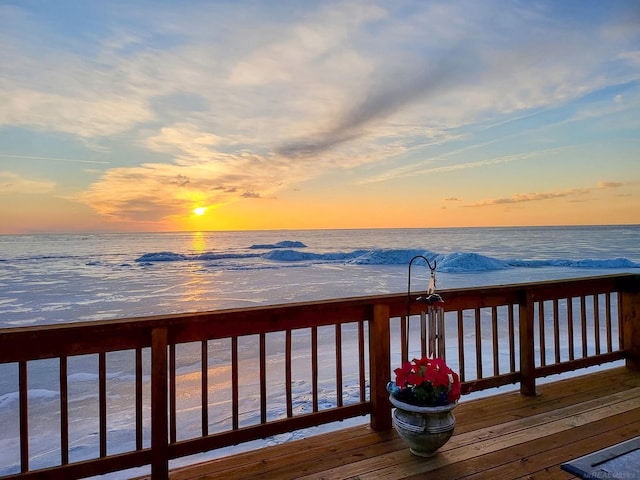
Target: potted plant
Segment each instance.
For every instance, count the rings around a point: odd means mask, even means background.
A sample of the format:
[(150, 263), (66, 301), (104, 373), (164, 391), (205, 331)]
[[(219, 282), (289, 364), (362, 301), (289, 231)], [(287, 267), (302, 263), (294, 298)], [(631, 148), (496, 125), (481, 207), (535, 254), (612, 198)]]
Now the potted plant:
[(446, 443), (452, 435), (455, 425), (455, 418), (452, 413), (461, 394), (461, 384), (458, 374), (448, 367), (443, 359), (425, 357), (404, 363), (401, 368), (395, 369), (396, 380), (387, 385), (391, 403), (395, 408), (393, 414), (393, 423), (399, 435), (409, 446), (413, 454), (426, 457), (434, 455), (438, 449)]

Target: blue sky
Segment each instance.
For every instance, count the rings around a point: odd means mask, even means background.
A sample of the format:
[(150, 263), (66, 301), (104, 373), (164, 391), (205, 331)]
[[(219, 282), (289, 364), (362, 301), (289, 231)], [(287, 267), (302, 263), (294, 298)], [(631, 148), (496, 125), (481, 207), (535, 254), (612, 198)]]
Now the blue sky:
[(640, 223), (640, 3), (636, 1), (374, 1), (261, 2), (233, 1), (24, 1), (0, 1), (0, 233), (30, 232), (463, 226)]

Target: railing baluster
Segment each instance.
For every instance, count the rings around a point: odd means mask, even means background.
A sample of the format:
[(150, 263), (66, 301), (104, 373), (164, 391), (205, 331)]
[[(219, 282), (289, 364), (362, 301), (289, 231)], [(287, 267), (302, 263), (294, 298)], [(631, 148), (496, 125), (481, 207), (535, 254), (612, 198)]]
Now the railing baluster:
[(553, 316), (554, 338), (554, 343), (555, 363), (560, 363), (561, 359), (560, 356), (560, 340), (559, 317), (559, 307), (557, 299), (553, 299)]
[(580, 296), (581, 320), (582, 347), (582, 357), (584, 358), (588, 356), (587, 347), (587, 325), (586, 302), (586, 297), (583, 295)]
[(292, 334), (291, 330), (287, 328), (285, 335), (285, 377), (286, 401), (287, 417), (289, 418), (293, 417), (292, 396)]
[(459, 369), (459, 373), (460, 379), (463, 383), (465, 380), (465, 356), (464, 339), (463, 316), (463, 310), (458, 310), (457, 313), (458, 347)]
[(61, 429), (60, 433), (61, 455), (61, 464), (65, 465), (69, 463), (69, 435), (68, 404), (68, 378), (67, 357), (62, 355), (59, 359), (59, 372), (60, 394), (60, 425)]
[(611, 295), (608, 291), (605, 295), (605, 316), (606, 332), (607, 352), (613, 352), (612, 341), (612, 329), (611, 306)]
[(106, 356), (105, 352), (100, 352), (98, 356), (99, 362), (99, 443), (100, 457), (103, 458), (107, 456), (107, 437), (106, 392)]
[(366, 399), (366, 391), (365, 368), (365, 349), (364, 326), (364, 321), (360, 320), (358, 323), (358, 349), (359, 381), (360, 401), (365, 403)]
[(267, 384), (266, 375), (266, 334), (262, 332), (259, 336), (259, 347), (260, 391), (260, 417), (263, 424), (267, 422), (267, 401), (266, 382)]
[(238, 336), (232, 336), (232, 358), (231, 362), (232, 382), (232, 429), (236, 431), (239, 427), (239, 382), (238, 377), (239, 373), (238, 368)]
[(142, 348), (136, 348), (135, 353), (135, 401), (136, 443), (136, 450), (141, 450), (143, 447), (143, 381), (142, 358)]
[(208, 362), (208, 344), (207, 340), (202, 340), (201, 345), (201, 412), (202, 436), (208, 435)]
[(491, 307), (492, 327), (493, 358), (494, 369), (494, 374), (495, 376), (499, 375), (499, 371), (498, 338), (498, 321), (497, 306)]
[(312, 410), (314, 413), (318, 411), (318, 348), (317, 343), (318, 337), (317, 326), (313, 326), (311, 329), (311, 371), (312, 381)]
[(575, 348), (574, 341), (574, 330), (573, 307), (573, 298), (568, 296), (567, 301), (567, 324), (568, 332), (569, 356), (569, 360), (574, 360), (575, 356), (574, 349)]
[(515, 343), (514, 320), (515, 322), (514, 313), (515, 305), (511, 303), (508, 307), (508, 321), (509, 343), (510, 371), (510, 373), (516, 372), (515, 359)]
[(624, 299), (627, 295), (622, 292), (617, 292), (616, 295), (618, 325), (618, 344), (620, 349), (626, 349), (627, 342), (625, 339), (625, 309), (623, 303)]
[(27, 362), (23, 360), (18, 362), (19, 368), (19, 412), (20, 434), (21, 473), (29, 472), (29, 442), (28, 419), (28, 381)]
[(541, 367), (546, 365), (546, 343), (545, 339), (546, 335), (545, 328), (545, 319), (544, 302), (542, 301), (537, 302), (538, 308), (539, 339), (540, 357), (540, 363)]
[(335, 324), (335, 343), (336, 365), (336, 405), (339, 407), (343, 406), (343, 381), (342, 358), (342, 324)]
[(169, 345), (169, 394), (169, 422), (170, 442), (174, 444), (177, 440), (177, 411), (176, 376), (176, 346), (174, 342)]
[(476, 346), (476, 374), (478, 379), (483, 378), (482, 369), (482, 346), (481, 323), (481, 313), (480, 308), (475, 308), (475, 324)]
[(594, 293), (593, 298), (593, 319), (594, 327), (595, 345), (595, 349), (596, 355), (599, 355), (601, 350), (600, 341), (600, 322), (599, 317), (600, 319), (599, 304), (599, 295)]

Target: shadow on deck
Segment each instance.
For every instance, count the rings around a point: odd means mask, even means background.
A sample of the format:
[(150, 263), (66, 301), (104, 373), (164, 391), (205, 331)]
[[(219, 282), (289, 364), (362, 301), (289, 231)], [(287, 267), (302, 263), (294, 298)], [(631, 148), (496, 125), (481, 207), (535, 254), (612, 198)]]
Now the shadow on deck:
[(562, 463), (621, 442), (638, 435), (640, 431), (640, 373), (621, 367), (545, 384), (538, 386), (536, 397), (527, 397), (514, 392), (461, 402), (454, 412), (457, 424), (454, 436), (434, 457), (427, 459), (413, 456), (394, 431), (375, 432), (368, 425), (358, 426), (172, 470), (169, 477), (173, 480), (212, 479), (385, 479), (415, 479), (428, 477), (440, 479), (477, 478), (505, 479), (526, 478), (531, 479), (576, 478), (560, 469)]

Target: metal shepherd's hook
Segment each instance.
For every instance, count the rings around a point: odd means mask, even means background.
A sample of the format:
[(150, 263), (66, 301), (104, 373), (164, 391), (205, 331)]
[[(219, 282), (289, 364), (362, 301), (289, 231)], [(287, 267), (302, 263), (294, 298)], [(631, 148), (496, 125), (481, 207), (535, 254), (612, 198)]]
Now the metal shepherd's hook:
[(422, 301), (429, 301), (429, 297), (435, 293), (435, 288), (436, 284), (435, 279), (435, 271), (437, 267), (437, 263), (434, 259), (433, 267), (427, 257), (420, 255), (416, 255), (410, 260), (408, 270), (407, 308), (407, 313), (405, 321), (405, 330), (406, 334), (405, 345), (405, 356), (404, 360), (408, 360), (409, 344), (409, 325), (411, 301), (411, 270), (413, 262), (417, 259), (422, 258), (426, 263), (430, 270), (431, 275), (427, 292), (427, 297), (418, 297), (417, 300)]

